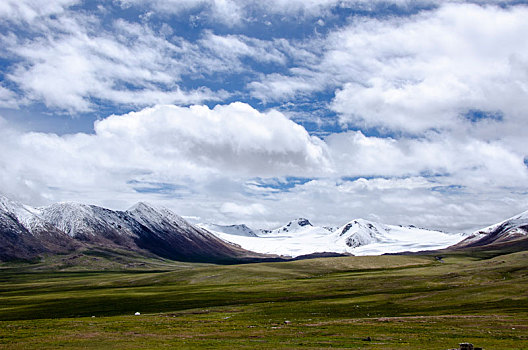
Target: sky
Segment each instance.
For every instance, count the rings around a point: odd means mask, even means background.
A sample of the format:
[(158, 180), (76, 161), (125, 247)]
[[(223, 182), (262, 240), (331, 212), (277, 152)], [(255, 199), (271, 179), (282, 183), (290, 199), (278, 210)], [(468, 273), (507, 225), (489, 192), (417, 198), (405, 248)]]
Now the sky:
[(245, 223), (254, 228), (273, 228), (301, 216), (319, 225), (341, 225), (357, 217), (389, 224), (413, 225), (452, 232), (471, 231), (528, 210), (528, 20), (528, 1), (362, 0), (107, 0), (2, 0), (0, 8), (0, 194), (37, 207), (59, 201), (74, 201), (124, 210), (140, 200), (167, 207), (192, 221), (225, 224)]

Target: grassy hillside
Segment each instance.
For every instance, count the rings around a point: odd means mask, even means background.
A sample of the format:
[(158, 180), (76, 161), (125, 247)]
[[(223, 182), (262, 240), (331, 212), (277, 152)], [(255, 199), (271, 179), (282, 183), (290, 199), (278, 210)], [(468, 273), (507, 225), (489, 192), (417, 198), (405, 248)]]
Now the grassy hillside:
[[(36, 265), (5, 265), (0, 268), (0, 349), (55, 348), (125, 348), (134, 349), (157, 348), (323, 348), (400, 349), (411, 348), (448, 349), (463, 341), (468, 341), (488, 349), (528, 349), (528, 251), (489, 258), (471, 257), (460, 254), (447, 257), (441, 262), (429, 256), (394, 256), (330, 258), (288, 262), (224, 266), (182, 263), (159, 260), (123, 264), (105, 266), (106, 259), (102, 258), (90, 269), (89, 255), (77, 258), (83, 265), (64, 264), (66, 257), (52, 259)], [(138, 310), (142, 316), (132, 316)]]

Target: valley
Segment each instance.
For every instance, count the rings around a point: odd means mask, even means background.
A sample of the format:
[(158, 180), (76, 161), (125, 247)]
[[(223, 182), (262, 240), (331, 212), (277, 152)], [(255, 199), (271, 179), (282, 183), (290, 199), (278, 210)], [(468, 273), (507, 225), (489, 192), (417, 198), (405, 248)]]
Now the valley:
[(302, 348), (400, 349), (421, 348), (445, 350), (466, 341), (487, 349), (528, 349), (528, 245), (526, 212), (469, 234), (451, 234), (408, 226), (387, 225), (356, 218), (340, 227), (317, 227), (302, 217), (273, 230), (252, 229), (243, 224), (226, 226), (208, 224), (194, 225), (167, 209), (140, 203), (125, 211), (115, 211), (96, 206), (73, 203), (59, 203), (35, 209), (0, 196), (0, 349), (55, 349), (61, 347), (76, 349), (241, 348), (289, 349)]
[(70, 348), (114, 348), (135, 349), (172, 347), (179, 348), (310, 348), (394, 349), (419, 348), (426, 344), (429, 349), (449, 349), (466, 340), (486, 349), (528, 349), (528, 253), (524, 251), (506, 254), (495, 251), (479, 250), (445, 254), (440, 262), (434, 255), (349, 257), (329, 258), (286, 262), (220, 266), (195, 263), (183, 263), (157, 259), (145, 260), (143, 268), (112, 265), (117, 257), (100, 255), (99, 268), (91, 269), (86, 263), (65, 265), (53, 257), (36, 264), (2, 263), (0, 273), (0, 349), (23, 349), (27, 348), (54, 349), (63, 346)]

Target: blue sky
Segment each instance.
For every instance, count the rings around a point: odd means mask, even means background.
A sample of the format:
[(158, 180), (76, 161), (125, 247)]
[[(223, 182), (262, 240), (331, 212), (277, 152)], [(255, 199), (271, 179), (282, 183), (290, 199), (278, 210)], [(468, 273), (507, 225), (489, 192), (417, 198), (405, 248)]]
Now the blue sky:
[(193, 220), (220, 223), (246, 223), (255, 227), (271, 227), (301, 216), (323, 225), (338, 225), (358, 217), (393, 224), (410, 224), (453, 231), (470, 230), (528, 209), (528, 145), (524, 131), (528, 125), (528, 45), (524, 37), (528, 29), (528, 4), (524, 1), (273, 0), (268, 2), (232, 0), (138, 0), (104, 1), (54, 0), (44, 3), (33, 0), (6, 0), (0, 6), (0, 157), (0, 192), (31, 205), (70, 200), (124, 209), (140, 200), (164, 205)]

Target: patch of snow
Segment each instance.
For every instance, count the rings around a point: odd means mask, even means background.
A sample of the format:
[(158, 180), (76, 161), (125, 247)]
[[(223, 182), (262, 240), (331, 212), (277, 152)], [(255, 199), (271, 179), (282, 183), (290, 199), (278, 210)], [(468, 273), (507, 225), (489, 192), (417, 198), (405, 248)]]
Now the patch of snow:
[(34, 234), (40, 230), (44, 230), (49, 228), (46, 224), (45, 220), (40, 217), (40, 211), (37, 209), (11, 200), (5, 197), (0, 195), (0, 211), (13, 215), (18, 221), (21, 224), (31, 233)]
[(275, 229), (271, 230), (258, 230), (257, 233), (258, 236), (266, 235), (267, 236), (290, 234), (301, 233), (306, 231), (313, 227), (309, 220), (304, 218), (299, 218), (289, 222), (285, 225)]
[(252, 237), (257, 237), (257, 235), (254, 230), (253, 230), (244, 224), (228, 225), (219, 225), (213, 224), (201, 223), (196, 226), (198, 226), (209, 231), (224, 233), (234, 235)]
[(298, 225), (298, 219), (275, 230), (263, 230), (257, 231), (258, 237), (241, 236), (212, 230), (212, 233), (225, 241), (239, 245), (245, 249), (261, 253), (295, 257), (303, 255), (321, 252), (349, 253), (355, 255), (380, 255), (386, 253), (394, 253), (406, 251), (415, 251), (445, 248), (458, 242), (464, 238), (461, 234), (451, 234), (412, 227), (405, 227), (381, 224), (361, 219), (356, 219), (332, 231), (326, 228), (314, 226), (310, 224)]
[(484, 238), (494, 231), (501, 229), (502, 233), (501, 238), (505, 238), (523, 235), (528, 235), (527, 231), (520, 227), (524, 227), (528, 226), (528, 210), (522, 213), (514, 216), (501, 222), (497, 223), (476, 231), (470, 234), (461, 244), (463, 246), (471, 244), (480, 240)]
[(170, 226), (174, 226), (190, 230), (191, 226), (185, 219), (166, 208), (160, 207), (154, 207), (153, 205), (143, 202), (139, 202), (127, 210), (126, 213), (142, 224), (152, 229), (157, 230)]

